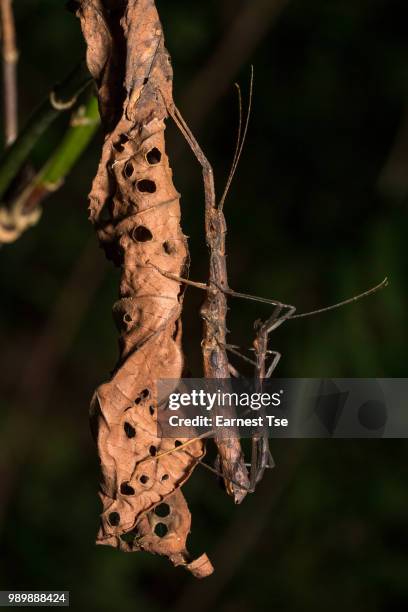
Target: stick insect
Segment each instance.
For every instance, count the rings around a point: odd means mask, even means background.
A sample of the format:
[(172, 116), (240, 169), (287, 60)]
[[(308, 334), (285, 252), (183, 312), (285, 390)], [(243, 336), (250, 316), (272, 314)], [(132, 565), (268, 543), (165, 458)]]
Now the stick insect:
[[(238, 86), (240, 115), (237, 143), (232, 166), (223, 195), (217, 204), (213, 171), (211, 165), (172, 99), (165, 100), (169, 113), (185, 138), (202, 168), (205, 199), (205, 231), (210, 260), (208, 286), (170, 275), (175, 280), (196, 286), (206, 291), (206, 298), (201, 309), (201, 316), (203, 320), (203, 338), (202, 345), (204, 372), (206, 378), (226, 380), (230, 378), (232, 369), (228, 359), (227, 352), (230, 348), (226, 341), (227, 331), (226, 321), (227, 311), (227, 296), (245, 297), (231, 289), (228, 284), (225, 243), (226, 225), (223, 209), (226, 198), (239, 163), (248, 130), (251, 108), (253, 85), (253, 69), (251, 75), (250, 98), (248, 111), (243, 132), (241, 91)], [(251, 479), (249, 477), (238, 434), (232, 430), (230, 438), (226, 440), (215, 433), (215, 440), (218, 450), (218, 460), (219, 470), (214, 470), (222, 475), (227, 491), (234, 499), (235, 503), (240, 503), (248, 492), (255, 489), (255, 481), (259, 481), (266, 466), (264, 461), (258, 471), (254, 457), (251, 461)], [(265, 437), (254, 439), (253, 448), (256, 455), (266, 458)], [(267, 327), (260, 327), (258, 345), (267, 344)], [(259, 352), (258, 376), (265, 369), (260, 365), (265, 359), (266, 353)], [(288, 308), (291, 313), (294, 308), (268, 301), (281, 309)]]
[[(203, 322), (203, 336), (202, 347), (205, 378), (224, 379), (240, 375), (229, 362), (227, 353), (231, 352), (253, 365), (255, 372), (255, 384), (258, 391), (262, 390), (263, 381), (271, 377), (281, 358), (280, 353), (268, 349), (269, 338), (271, 333), (288, 320), (308, 317), (332, 310), (356, 301), (381, 289), (387, 285), (387, 279), (377, 286), (357, 296), (334, 305), (310, 312), (297, 315), (295, 307), (278, 301), (238, 292), (229, 287), (228, 282), (225, 247), (226, 223), (223, 211), (225, 202), (239, 163), (247, 135), (251, 111), (253, 91), (253, 69), (252, 67), (248, 109), (243, 130), (242, 96), (240, 88), (237, 84), (239, 99), (239, 124), (236, 148), (230, 173), (221, 200), (217, 204), (213, 170), (211, 165), (178, 109), (172, 100), (166, 100), (168, 111), (187, 142), (202, 168), (205, 200), (205, 223), (206, 241), (210, 255), (209, 278), (208, 284), (196, 282), (159, 270), (164, 275), (177, 281), (206, 291), (206, 298), (200, 312)], [(269, 446), (267, 429), (252, 436), (250, 463), (245, 463), (238, 435), (234, 431), (232, 439), (226, 440), (217, 437), (216, 432), (210, 432), (201, 438), (214, 435), (218, 451), (217, 467), (213, 467), (201, 461), (202, 465), (224, 479), (227, 491), (234, 499), (236, 503), (240, 503), (248, 493), (252, 493), (264, 475), (265, 470), (274, 466)], [(256, 334), (253, 344), (255, 359), (251, 359), (243, 354), (239, 348), (226, 342), (227, 333), (226, 318), (228, 297), (245, 299), (272, 305), (274, 309), (272, 315), (264, 322), (259, 321), (255, 324)], [(184, 446), (188, 446), (192, 441), (187, 441)]]

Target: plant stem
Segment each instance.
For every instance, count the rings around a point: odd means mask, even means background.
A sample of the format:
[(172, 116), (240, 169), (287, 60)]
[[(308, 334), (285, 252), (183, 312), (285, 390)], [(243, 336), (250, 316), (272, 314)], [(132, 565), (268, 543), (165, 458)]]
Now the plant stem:
[(81, 105), (72, 116), (70, 126), (61, 142), (41, 171), (24, 191), (22, 195), (24, 201), (23, 212), (27, 214), (40, 204), (44, 197), (59, 188), (93, 137), (100, 123), (97, 98), (92, 94), (85, 105)]
[(81, 62), (64, 80), (61, 84), (55, 86), (53, 90), (33, 114), (15, 142), (9, 148), (5, 150), (0, 161), (0, 200), (2, 199), (6, 191), (28, 157), (39, 138), (51, 123), (60, 113), (73, 107), (79, 95), (89, 83), (91, 78), (84, 62)]
[(6, 206), (0, 207), (0, 243), (11, 243), (18, 239), (24, 231), (37, 223), (41, 214), (40, 203), (52, 192), (56, 191), (62, 184), (64, 180), (89, 143), (99, 125), (99, 116), (98, 105), (96, 97), (91, 95), (85, 105), (81, 105), (73, 114), (70, 126), (60, 144), (40, 171), (23, 190), (19, 195)]
[(17, 84), (17, 71), (18, 53), (16, 45), (14, 18), (12, 6), (12, 0), (1, 0), (0, 5), (0, 11), (2, 31), (3, 78), (3, 95), (4, 117), (4, 129), (6, 144), (9, 145), (13, 143), (17, 137), (18, 123)]

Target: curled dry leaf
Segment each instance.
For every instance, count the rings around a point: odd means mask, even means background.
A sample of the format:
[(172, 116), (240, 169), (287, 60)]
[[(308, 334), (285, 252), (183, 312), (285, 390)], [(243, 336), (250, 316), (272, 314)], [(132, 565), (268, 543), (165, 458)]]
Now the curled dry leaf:
[(181, 230), (179, 196), (173, 184), (171, 171), (165, 149), (165, 121), (172, 98), (172, 71), (170, 59), (164, 45), (162, 29), (153, 0), (130, 0), (115, 2), (107, 0), (81, 0), (78, 12), (87, 45), (87, 61), (98, 88), (101, 115), (106, 135), (99, 166), (90, 195), (90, 217), (106, 254), (121, 270), (120, 299), (114, 306), (114, 316), (120, 335), (120, 358), (111, 379), (96, 390), (91, 406), (92, 429), (97, 442), (102, 474), (100, 493), (103, 509), (97, 541), (127, 551), (145, 550), (168, 556), (175, 565), (185, 565), (196, 577), (204, 577), (214, 570), (205, 554), (192, 563), (185, 548), (192, 518), (180, 489), (204, 454), (204, 443), (199, 439), (179, 448), (174, 440), (162, 438), (157, 426), (157, 409), (167, 398), (158, 396), (156, 381), (161, 378), (180, 379), (183, 366), (180, 319), (183, 293), (179, 283), (162, 275), (158, 270), (163, 269), (182, 277), (189, 265), (186, 239)]

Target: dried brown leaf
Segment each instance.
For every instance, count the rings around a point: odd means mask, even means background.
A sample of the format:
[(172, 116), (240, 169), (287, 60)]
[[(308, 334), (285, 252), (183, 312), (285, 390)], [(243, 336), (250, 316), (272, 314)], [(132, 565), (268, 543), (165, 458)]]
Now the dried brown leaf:
[[(198, 439), (185, 447), (177, 447), (174, 440), (162, 438), (157, 423), (157, 409), (167, 398), (157, 396), (156, 380), (162, 378), (179, 380), (183, 366), (180, 321), (183, 293), (179, 283), (162, 275), (159, 268), (181, 277), (188, 266), (188, 247), (180, 226), (180, 197), (174, 186), (165, 146), (164, 131), (168, 105), (172, 100), (172, 67), (164, 44), (162, 28), (153, 0), (131, 0), (113, 3), (100, 0), (82, 0), (78, 13), (88, 47), (87, 62), (98, 87), (99, 101), (106, 134), (100, 163), (90, 196), (90, 218), (108, 257), (121, 269), (120, 298), (114, 306), (114, 316), (120, 335), (120, 357), (111, 380), (98, 388), (91, 403), (91, 422), (99, 453), (102, 475), (100, 496), (103, 504), (98, 542), (129, 551), (144, 550), (168, 556), (175, 565), (184, 565), (196, 576), (203, 577), (212, 572), (211, 564), (205, 555), (191, 563), (186, 547), (186, 540), (190, 530), (191, 516), (180, 489), (204, 454), (204, 443)], [(166, 517), (158, 517), (157, 508), (164, 503), (169, 511)]]

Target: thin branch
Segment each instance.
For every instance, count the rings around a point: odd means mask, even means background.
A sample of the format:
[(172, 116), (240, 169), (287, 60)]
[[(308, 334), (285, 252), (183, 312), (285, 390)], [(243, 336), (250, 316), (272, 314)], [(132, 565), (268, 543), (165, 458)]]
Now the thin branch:
[(4, 129), (6, 145), (11, 145), (15, 140), (17, 136), (18, 126), (18, 107), (17, 84), (17, 71), (18, 53), (16, 44), (16, 40), (12, 0), (1, 0), (0, 5), (0, 12), (2, 35), (3, 82)]

